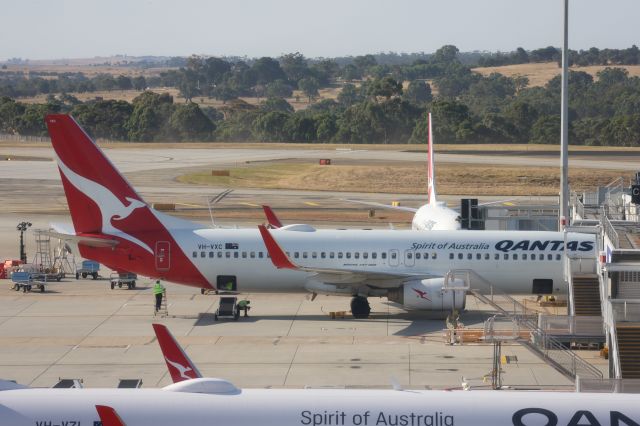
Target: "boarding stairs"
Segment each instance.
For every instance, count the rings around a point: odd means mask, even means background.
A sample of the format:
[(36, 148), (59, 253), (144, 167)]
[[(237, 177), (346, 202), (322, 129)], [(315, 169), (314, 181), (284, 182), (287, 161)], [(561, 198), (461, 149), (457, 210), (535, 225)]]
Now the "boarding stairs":
[(574, 312), (576, 316), (601, 316), (601, 301), (598, 275), (594, 275), (576, 276), (572, 278), (573, 299), (574, 305)]
[[(530, 339), (514, 338), (509, 340), (518, 342), (569, 379), (575, 380), (577, 376), (587, 379), (602, 379), (602, 372), (569, 349), (561, 342), (540, 328), (537, 321), (538, 313), (528, 308), (509, 295), (496, 288), (489, 282), (472, 269), (449, 271), (445, 277), (443, 290), (447, 290), (450, 283), (460, 282), (460, 277), (465, 283), (464, 288), (481, 301), (491, 306), (498, 312), (513, 322), (514, 333), (520, 334), (520, 330), (529, 330)], [(450, 290), (459, 288), (451, 287)]]
[(618, 322), (616, 325), (617, 342), (621, 373), (621, 377), (625, 379), (640, 379), (640, 323), (636, 322)]

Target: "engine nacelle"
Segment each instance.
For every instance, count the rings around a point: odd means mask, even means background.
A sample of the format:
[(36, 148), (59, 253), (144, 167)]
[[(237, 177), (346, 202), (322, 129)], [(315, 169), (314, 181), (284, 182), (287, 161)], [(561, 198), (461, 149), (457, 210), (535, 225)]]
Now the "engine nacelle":
[[(444, 282), (444, 278), (435, 278), (419, 280), (407, 281), (398, 289), (389, 290), (387, 297), (392, 301), (403, 305), (406, 310), (419, 310), (444, 312), (454, 310), (452, 309), (460, 310), (464, 309), (466, 300), (466, 294), (464, 290), (449, 290), (443, 289)], [(449, 286), (457, 287), (463, 287), (464, 283), (461, 279), (450, 280)]]

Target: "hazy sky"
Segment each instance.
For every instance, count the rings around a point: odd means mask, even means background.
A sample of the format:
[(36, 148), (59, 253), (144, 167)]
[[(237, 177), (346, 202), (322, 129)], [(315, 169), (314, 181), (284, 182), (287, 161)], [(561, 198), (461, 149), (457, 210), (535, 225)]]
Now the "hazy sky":
[[(298, 51), (309, 57), (353, 55), (385, 51), (408, 52), (432, 52), (445, 44), (454, 44), (462, 51), (485, 50), (511, 51), (520, 46), (529, 49), (561, 44), (562, 0), (236, 0), (0, 0), (0, 60), (15, 57), (38, 59), (108, 56), (116, 54), (185, 56), (191, 54), (257, 56), (273, 56)], [(582, 49), (594, 46), (601, 48), (623, 48), (640, 43), (640, 0), (570, 0), (570, 49)]]

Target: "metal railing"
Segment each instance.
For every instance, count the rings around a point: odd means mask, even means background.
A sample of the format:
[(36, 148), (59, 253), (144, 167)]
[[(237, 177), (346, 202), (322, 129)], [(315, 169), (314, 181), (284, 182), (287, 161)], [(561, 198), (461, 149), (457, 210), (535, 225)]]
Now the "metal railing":
[(599, 380), (585, 379), (580, 378), (580, 379), (576, 381), (576, 392), (583, 392), (608, 393), (633, 393), (635, 394), (640, 393), (640, 379), (619, 379), (621, 378)]
[(614, 249), (620, 248), (619, 241), (619, 236), (613, 225), (611, 223), (608, 216), (607, 217), (606, 211), (603, 206), (601, 220), (603, 227), (604, 234), (608, 238), (612, 245)]
[(611, 313), (612, 317), (615, 322), (640, 322), (640, 300), (634, 299), (610, 299), (611, 307)]
[(448, 271), (453, 276), (458, 276), (462, 274), (468, 279), (469, 292), (482, 301), (492, 306), (499, 312), (510, 319), (515, 323), (514, 328), (519, 333), (522, 328), (530, 331), (531, 342), (520, 339), (516, 340), (547, 362), (558, 371), (569, 378), (574, 379), (578, 376), (588, 378), (598, 379), (603, 377), (602, 372), (569, 349), (562, 343), (539, 328), (537, 321), (538, 316), (537, 312), (531, 310), (509, 295), (494, 287), (490, 282), (473, 270), (463, 269)]

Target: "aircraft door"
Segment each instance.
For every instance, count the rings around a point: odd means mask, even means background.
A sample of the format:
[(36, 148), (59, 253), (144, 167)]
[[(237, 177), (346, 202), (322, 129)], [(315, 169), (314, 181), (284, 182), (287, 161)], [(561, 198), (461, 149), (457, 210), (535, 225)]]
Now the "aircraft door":
[(408, 249), (410, 250), (405, 250), (405, 254), (404, 261), (405, 266), (409, 266), (410, 267), (414, 266), (415, 262), (415, 255), (414, 250)]
[(219, 291), (229, 291), (233, 292), (237, 291), (237, 276), (217, 275), (216, 288)]
[(399, 251), (395, 249), (391, 249), (393, 250), (389, 250), (389, 265), (392, 266), (398, 266), (399, 262)]
[(170, 268), (170, 242), (166, 241), (157, 241), (155, 248), (155, 262), (156, 270), (161, 271), (168, 271)]

